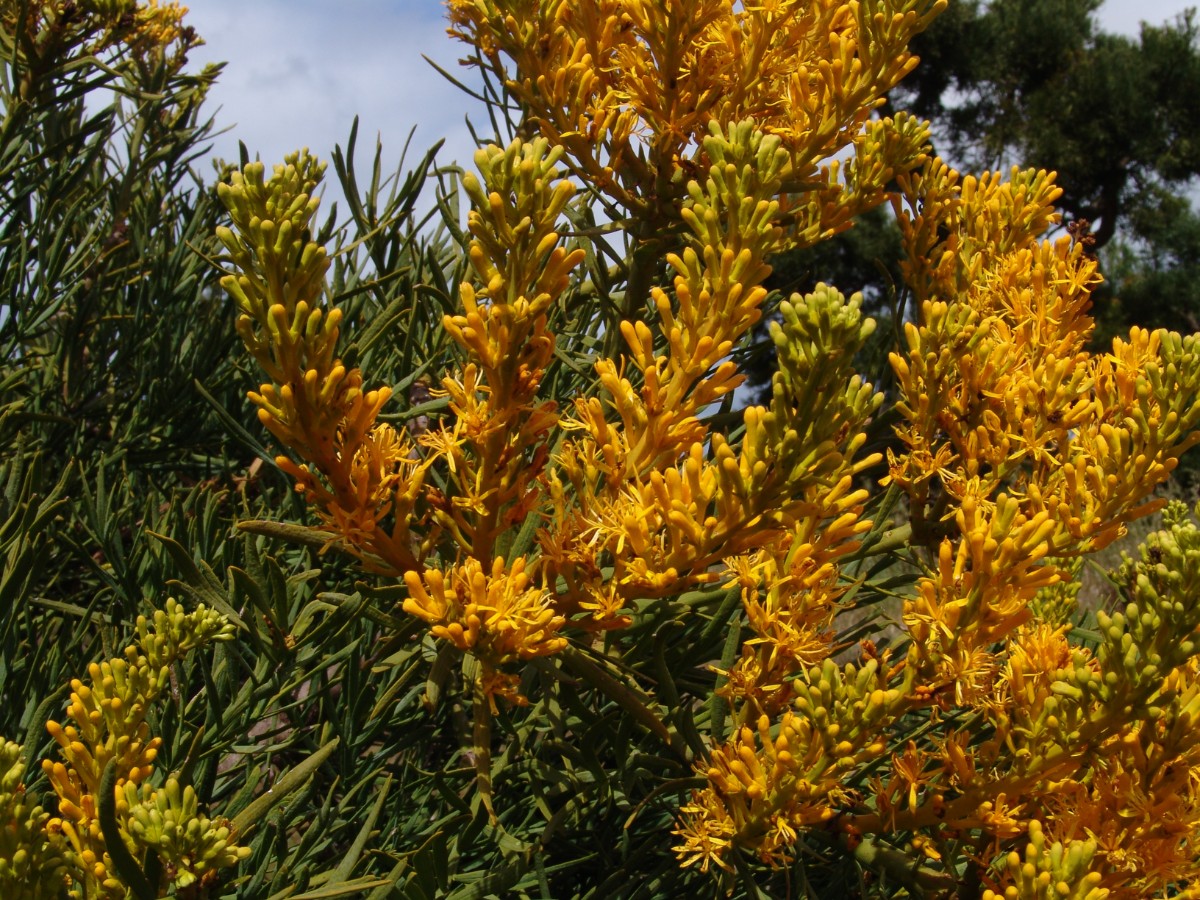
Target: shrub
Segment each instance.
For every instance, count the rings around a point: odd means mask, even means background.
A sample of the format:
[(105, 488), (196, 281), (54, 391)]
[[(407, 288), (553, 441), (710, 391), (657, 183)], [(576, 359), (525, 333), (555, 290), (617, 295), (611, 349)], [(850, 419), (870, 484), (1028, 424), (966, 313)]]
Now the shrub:
[[(48, 725), (67, 762), (45, 766), (60, 801), (57, 819), (23, 800), (14, 744), (2, 795), (22, 847), (81, 884), (140, 895), (488, 897), (897, 896), (1141, 898), (1192, 895), (1197, 875), (1200, 531), (1181, 503), (1113, 577), (1121, 602), (1092, 612), (1077, 603), (1079, 566), (1164, 503), (1154, 493), (1200, 436), (1200, 357), (1195, 338), (1136, 329), (1102, 355), (1087, 352), (1096, 265), (1081, 234), (1053, 237), (1058, 189), (1045, 171), (963, 176), (929, 153), (927, 126), (905, 115), (873, 116), (887, 91), (917, 63), (904, 48), (942, 7), (926, 2), (585, 4), (452, 0), (452, 34), (467, 42), (497, 111), (518, 110), (510, 143), (479, 149), (475, 174), (438, 170), (442, 227), (419, 230), (418, 176), (358, 189), (351, 148), (333, 159), (352, 210), (348, 229), (316, 222), (325, 165), (304, 150), (272, 168), (246, 160), (217, 187), (230, 221), (216, 228), (223, 288), (237, 307), (236, 332), (266, 379), (249, 397), (310, 522), (277, 483), (195, 490), (162, 513), (152, 578), (174, 570), (193, 606), (139, 619), (127, 659), (149, 687), (113, 694), (122, 659), (92, 667), (92, 685), (72, 681), (71, 728)], [(882, 202), (892, 203), (904, 233), (903, 316), (886, 372), (858, 373), (874, 323), (833, 286), (780, 299), (763, 288), (774, 253), (823, 240)], [(737, 392), (748, 357), (773, 350), (779, 362), (768, 405), (741, 408)], [(91, 696), (106, 723), (137, 699), (118, 758), (85, 733)], [(21, 521), (41, 521), (53, 507), (17, 491)], [(773, 314), (771, 348), (750, 345), (751, 327)], [(12, 546), (29, 555), (48, 547), (16, 528)], [(178, 623), (163, 651), (148, 622)], [(460, 190), (472, 205), (463, 230), (455, 213)], [(41, 621), (23, 588), (21, 623)]]

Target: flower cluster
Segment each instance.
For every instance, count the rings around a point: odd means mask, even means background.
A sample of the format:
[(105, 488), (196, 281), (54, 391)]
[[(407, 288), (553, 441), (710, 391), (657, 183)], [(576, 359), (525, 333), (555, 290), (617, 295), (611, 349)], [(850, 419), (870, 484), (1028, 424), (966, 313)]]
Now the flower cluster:
[(48, 830), (50, 814), (31, 801), (26, 794), (24, 782), (25, 772), (22, 747), (12, 742), (0, 742), (0, 894), (13, 900), (54, 900), (58, 898), (71, 868), (65, 856), (62, 839)]
[(234, 866), (249, 854), (250, 850), (235, 843), (232, 826), (223, 820), (213, 820), (199, 811), (195, 791), (190, 785), (182, 786), (176, 778), (168, 777), (162, 788), (155, 789), (144, 783), (139, 786), (130, 781), (125, 782), (118, 806), (128, 810), (127, 830), (135, 845), (155, 854), (170, 866), (170, 879), (177, 889), (211, 886), (220, 869)]
[[(785, 325), (775, 335), (787, 358), (770, 408), (753, 407), (744, 414), (745, 434), (739, 447), (707, 428), (701, 413), (743, 383), (729, 352), (760, 317), (767, 256), (785, 243), (777, 198), (788, 159), (780, 140), (742, 124), (724, 133), (714, 127), (704, 144), (712, 166), (704, 183), (692, 182), (681, 214), (690, 231), (683, 252), (666, 258), (675, 271), (674, 300), (662, 288), (651, 291), (658, 313), (658, 337), (641, 321), (620, 324), (636, 379), (608, 359), (597, 363), (597, 376), (607, 396), (577, 400), (573, 425), (583, 436), (566, 444), (558, 460), (562, 479), (553, 482), (556, 516), (540, 536), (548, 574), (563, 578), (580, 609), (591, 611), (598, 623), (620, 622), (617, 613), (634, 597), (658, 597), (719, 580), (722, 562), (822, 521), (841, 520), (829, 537), (835, 543), (870, 526), (851, 521), (866, 496), (850, 488), (853, 475), (871, 461), (852, 461), (862, 442), (857, 429), (882, 399), (868, 386), (845, 373), (855, 346), (838, 348), (847, 353), (840, 368), (817, 363), (823, 351), (843, 340), (861, 343), (871, 326), (859, 321), (857, 304), (826, 288), (784, 306)], [(825, 387), (842, 392), (819, 409), (813, 398)], [(614, 424), (605, 417), (605, 401), (620, 420)]]
[(1011, 883), (1000, 892), (990, 889), (984, 891), (983, 900), (1087, 900), (1105, 900), (1110, 894), (1107, 889), (1096, 886), (1102, 877), (1089, 868), (1097, 850), (1095, 840), (1075, 841), (1066, 846), (1058, 842), (1048, 845), (1040, 822), (1032, 819), (1028, 827), (1030, 841), (1023, 856), (1014, 850), (1006, 858), (1007, 878)]
[[(935, 746), (913, 742), (892, 757), (891, 771), (870, 776), (870, 800), (845, 796), (836, 785), (780, 767), (777, 741), (791, 745), (798, 709), (807, 709), (814, 661), (833, 653), (831, 626), (844, 585), (838, 578), (837, 548), (855, 548), (864, 497), (846, 493), (842, 517), (816, 515), (798, 532), (733, 564), (753, 634), (721, 690), (739, 706), (740, 722), (759, 720), (758, 738), (743, 727), (710, 754), (709, 785), (686, 807), (677, 850), (684, 861), (726, 868), (732, 848), (752, 849), (770, 863), (782, 863), (798, 829), (834, 818), (853, 834), (925, 830), (911, 845), (930, 861), (943, 859), (946, 842), (968, 832), (1000, 843), (1016, 839), (1034, 818), (1065, 844), (1082, 834), (1095, 836), (1095, 865), (1112, 896), (1133, 898), (1194, 877), (1193, 751), (1185, 731), (1193, 720), (1192, 604), (1173, 599), (1097, 618), (1107, 638), (1094, 653), (1065, 639), (1071, 592), (1055, 589), (1080, 555), (1108, 546), (1129, 521), (1161, 506), (1146, 497), (1197, 439), (1199, 360), (1194, 339), (1136, 330), (1101, 357), (1083, 349), (1092, 327), (1085, 314), (1096, 265), (1072, 239), (1039, 242), (1057, 192), (1045, 173), (1016, 173), (1013, 181), (964, 179), (933, 160), (922, 174), (903, 178), (909, 285), (921, 302), (922, 318), (906, 327), (908, 353), (891, 357), (901, 391), (903, 453), (891, 454), (889, 480), (909, 494), (912, 545), (931, 548), (931, 565), (903, 606), (911, 642), (906, 656), (876, 687), (894, 692), (871, 721), (876, 738), (922, 707), (974, 710), (990, 731), (984, 740), (950, 728)], [(838, 384), (837, 353), (795, 330), (794, 307), (786, 306), (779, 379), (791, 374), (788, 347), (805, 348), (831, 379), (818, 394), (847, 419), (842, 438), (860, 429), (871, 404), (841, 410)], [(1178, 521), (1171, 540), (1154, 538), (1155, 557), (1171, 556), (1157, 576), (1164, 589), (1189, 577)], [(845, 734), (845, 725), (832, 716), (819, 722), (826, 742)], [(806, 452), (830, 448), (827, 435), (801, 433)], [(840, 498), (826, 477), (813, 498)], [(1034, 611), (1050, 607), (1055, 618), (1036, 624)], [(850, 764), (859, 773), (871, 768), (871, 754)]]
[(448, 641), (460, 650), (473, 653), (483, 665), (488, 698), (497, 694), (521, 702), (513, 677), (501, 672), (499, 667), (512, 662), (550, 655), (562, 649), (567, 641), (557, 633), (565, 621), (555, 611), (546, 592), (531, 583), (523, 558), (517, 558), (509, 568), (501, 557), (496, 559), (489, 573), (484, 571), (476, 559), (468, 558), (463, 564), (444, 573), (435, 569), (427, 570), (422, 577), (410, 571), (405, 578), (410, 597), (403, 602), (405, 611), (431, 624), (434, 636)]
[[(150, 850), (159, 854), (172, 883), (182, 888), (198, 880), (210, 884), (219, 868), (234, 864), (250, 852), (231, 843), (228, 827), (196, 814), (194, 796), (190, 805), (171, 802), (180, 786), (153, 789), (148, 782), (162, 739), (151, 736), (146, 717), (150, 706), (169, 681), (169, 667), (186, 653), (207, 643), (232, 638), (233, 628), (221, 615), (201, 605), (187, 613), (175, 600), (168, 600), (166, 609), (137, 620), (137, 642), (127, 647), (123, 656), (89, 666), (89, 681), (73, 680), (67, 711), (68, 725), (49, 720), (46, 728), (59, 746), (61, 761), (45, 760), (42, 765), (59, 800), (58, 815), (45, 824), (52, 837), (60, 836), (75, 880), (71, 895), (83, 898), (124, 898), (127, 889), (114, 868), (112, 853)], [(111, 848), (103, 820), (105, 803), (113, 802), (123, 847)], [(186, 831), (186, 841), (169, 837), (172, 831), (147, 827), (160, 808), (174, 811), (174, 831)], [(107, 772), (113, 770), (114, 797), (104, 797), (102, 790)]]
[[(424, 431), (417, 440), (375, 420), (391, 390), (364, 390), (361, 371), (348, 368), (334, 355), (342, 313), (320, 307), (323, 277), (329, 263), (323, 248), (306, 238), (318, 202), (311, 196), (324, 170), (305, 154), (295, 155), (267, 181), (262, 165), (252, 164), (220, 189), (236, 228), (218, 231), (240, 275), (227, 275), (221, 282), (242, 310), (238, 332), (272, 381), (252, 396), (264, 425), (303, 462), (280, 456), (278, 462), (318, 511), (337, 544), (357, 555), (370, 570), (403, 576), (415, 592), (424, 583), (438, 600), (413, 596), (410, 610), (435, 625), (435, 635), (449, 639), (454, 627), (471, 638), (451, 642), (479, 656), (487, 668), (488, 692), (516, 697), (509, 681), (496, 675), (495, 666), (555, 651), (563, 642), (552, 637), (562, 620), (530, 584), (523, 557), (509, 569), (492, 552), (499, 535), (524, 522), (541, 503), (540, 477), (550, 457), (549, 435), (559, 422), (555, 403), (537, 399), (540, 383), (556, 347), (547, 316), (584, 253), (559, 246), (556, 224), (574, 189), (555, 166), (560, 155), (544, 141), (479, 151), (480, 178), (467, 174), (462, 183), (473, 204), (468, 223), (472, 239), (468, 254), (479, 283), (461, 285), (461, 313), (445, 316), (444, 327), (466, 358), (461, 370), (442, 379), (454, 420)], [(490, 591), (521, 600), (490, 606), (465, 586), (462, 603), (447, 601), (437, 585), (483, 577), (484, 566), (492, 570)], [(430, 551), (446, 558), (446, 569), (423, 562)], [(546, 613), (534, 627), (524, 618), (531, 607)], [(442, 476), (438, 485), (426, 480), (434, 465)]]
[[(1149, 536), (1138, 561), (1127, 561), (1118, 576), (1125, 586), (1127, 602), (1120, 613), (1099, 612), (1100, 640), (1094, 651), (1067, 641), (1067, 628), (1045, 623), (1021, 627), (1009, 640), (1003, 657), (991, 658), (962, 701), (976, 707), (983, 738), (952, 728), (931, 749), (908, 748), (890, 783), (876, 783), (876, 811), (853, 818), (854, 827), (865, 832), (928, 829), (935, 835), (929, 849), (974, 829), (1000, 843), (1013, 840), (1030, 828), (1032, 852), (1042, 853), (1033, 828), (1066, 847), (1085, 840), (1089, 869), (1073, 869), (1080, 877), (1092, 870), (1088, 888), (1098, 885), (1116, 900), (1134, 900), (1200, 877), (1200, 792), (1200, 747), (1196, 729), (1200, 708), (1200, 608), (1195, 587), (1200, 583), (1200, 528), (1179, 509), (1172, 509), (1167, 528)], [(1027, 862), (1012, 871), (1027, 872)]]
[[(819, 409), (812, 403), (830, 371), (815, 357), (843, 334), (866, 335), (855, 305), (828, 291), (787, 308), (791, 329), (835, 327), (816, 351), (801, 349), (771, 408), (748, 411), (740, 446), (710, 432), (703, 416), (743, 383), (729, 354), (761, 316), (768, 255), (847, 228), (851, 215), (883, 201), (890, 180), (922, 163), (927, 126), (903, 115), (871, 120), (870, 111), (915, 61), (904, 47), (938, 9), (937, 4), (784, 4), (735, 12), (726, 4), (553, 4), (549, 7), (457, 2), (450, 7), (455, 33), (479, 45), (489, 67), (513, 60), (521, 74), (507, 85), (531, 104), (534, 141), (480, 151), (462, 186), (472, 202), (469, 255), (474, 275), (443, 325), (464, 358), (460, 371), (442, 380), (453, 419), (423, 433), (415, 447), (373, 424), (388, 391), (364, 391), (361, 375), (333, 357), (340, 317), (318, 305), (325, 252), (305, 238), (320, 168), (305, 155), (292, 158), (269, 179), (253, 164), (221, 189), (235, 226), (219, 232), (237, 272), (222, 281), (243, 312), (238, 331), (273, 382), (252, 396), (266, 427), (303, 462), (280, 458), (342, 547), (356, 553), (371, 570), (403, 575), (411, 588), (470, 565), (483, 572), (494, 566), (500, 536), (536, 516), (545, 519), (522, 563), (543, 586), (556, 617), (592, 629), (627, 625), (630, 603), (721, 580), (723, 562), (773, 543), (782, 558), (784, 537), (829, 524), (842, 553), (869, 523), (854, 521), (865, 496), (851, 488), (862, 423), (881, 400), (870, 387), (836, 368), (841, 400)], [(556, 346), (548, 317), (585, 252), (560, 246), (557, 223), (575, 191), (556, 166), (561, 160), (640, 219), (622, 320), (615, 320), (595, 372), (603, 395), (579, 397), (569, 418), (537, 395)], [(525, 624), (481, 618), (481, 625), (510, 640)], [(673, 272), (672, 284), (654, 285), (652, 271), (661, 259)], [(637, 315), (643, 296), (657, 313), (655, 330)], [(749, 51), (767, 69), (732, 63)], [(440, 612), (426, 609), (421, 616), (443, 628)]]
[(134, 22), (131, 34), (125, 38), (125, 42), (136, 56), (144, 57), (159, 52), (164, 52), (174, 44), (182, 44), (184, 50), (188, 46), (194, 46), (195, 39), (189, 28), (182, 23), (189, 9), (177, 2), (161, 3), (157, 0), (147, 0), (144, 4), (138, 6), (133, 10)]
[(724, 690), (732, 700), (748, 703), (747, 716), (755, 710), (776, 714), (793, 699), (788, 677), (828, 657), (833, 639), (831, 624), (844, 591), (838, 560), (861, 547), (857, 538), (873, 524), (862, 515), (868, 492), (854, 486), (854, 476), (879, 460), (877, 455), (855, 458), (865, 439), (862, 429), (883, 398), (852, 372), (854, 355), (873, 330), (874, 321), (860, 317), (860, 296), (849, 299), (822, 285), (813, 294), (781, 303), (782, 323), (773, 323), (772, 334), (778, 351), (779, 369), (773, 380), (771, 407), (748, 409), (740, 470), (754, 477), (763, 508), (773, 510), (775, 520), (784, 525), (754, 552), (724, 560), (742, 590), (747, 622), (755, 636), (746, 642)]
[[(883, 200), (883, 187), (925, 141), (919, 124), (905, 118), (868, 121), (885, 93), (917, 64), (906, 45), (945, 5), (914, 0), (872, 0), (860, 2), (796, 0), (740, 5), (718, 0), (665, 4), (619, 0), (537, 3), (526, 0), (451, 0), (451, 34), (474, 46), (477, 64), (490, 70), (522, 104), (532, 128), (566, 152), (573, 168), (632, 217), (647, 239), (687, 193), (687, 179), (713, 165), (705, 145), (712, 123), (755, 122), (758, 130), (777, 137), (789, 161), (788, 184), (806, 187), (789, 207), (797, 243), (811, 243), (847, 226), (852, 215)], [(855, 150), (848, 166), (830, 159), (849, 145)]]
[(794, 707), (775, 720), (764, 714), (758, 718), (756, 730), (743, 725), (728, 742), (714, 749), (704, 770), (710, 785), (694, 794), (690, 803), (683, 807), (684, 823), (676, 832), (683, 840), (675, 849), (683, 864), (730, 869), (729, 851), (736, 846), (753, 850), (762, 860), (772, 865), (787, 864), (800, 829), (832, 822), (851, 798), (843, 783), (849, 774), (886, 752), (878, 728), (904, 700), (900, 692), (886, 686), (888, 672), (873, 659), (860, 667), (848, 664), (842, 669), (827, 658), (822, 665), (805, 670), (792, 684), (796, 696)]
[(530, 144), (512, 143), (505, 151), (495, 146), (475, 154), (482, 181), (468, 173), (462, 184), (474, 204), (467, 223), (472, 237), (468, 253), (481, 287), (463, 283), (460, 292), (461, 314), (445, 316), (444, 327), (468, 358), (461, 374), (442, 380), (456, 418), (452, 426), (427, 433), (422, 442), (445, 460), (454, 489), (452, 501), (438, 508), (435, 519), (451, 533), (461, 552), (488, 562), (498, 534), (529, 516), (539, 504), (538, 480), (550, 457), (550, 435), (558, 424), (557, 405), (538, 398), (540, 384), (555, 350), (555, 336), (547, 329), (548, 314), (569, 282), (570, 272), (584, 259), (584, 250), (560, 246), (557, 222), (575, 189), (556, 166), (562, 154), (541, 140)]
[(303, 461), (280, 455), (276, 463), (295, 480), (298, 490), (316, 507), (332, 538), (359, 556), (370, 570), (398, 574), (418, 567), (409, 526), (424, 499), (423, 480), (427, 466), (417, 459), (409, 436), (375, 420), (391, 393), (390, 388), (365, 389), (361, 370), (347, 367), (336, 355), (342, 312), (322, 305), (323, 277), (330, 263), (324, 248), (308, 238), (319, 201), (312, 195), (325, 169), (304, 152), (292, 155), (267, 178), (262, 163), (251, 163), (218, 188), (237, 231), (221, 226), (217, 232), (238, 274), (225, 275), (220, 282), (242, 311), (237, 323), (239, 335), (271, 381), (250, 395), (265, 426)]
[[(703, 410), (732, 392), (744, 380), (727, 356), (738, 339), (758, 320), (765, 291), (759, 284), (769, 271), (764, 258), (781, 242), (776, 195), (785, 159), (778, 142), (743, 124), (724, 133), (714, 128), (705, 143), (714, 162), (704, 183), (693, 182), (682, 215), (690, 231), (683, 252), (666, 257), (675, 272), (674, 298), (659, 287), (651, 292), (658, 314), (660, 340), (643, 322), (623, 321), (620, 327), (629, 355), (625, 361), (602, 359), (595, 369), (606, 396), (578, 399), (573, 424), (583, 435), (566, 445), (559, 459), (564, 485), (570, 484), (577, 508), (548, 528), (542, 540), (553, 572), (582, 587), (579, 603), (606, 616), (633, 596), (663, 596), (691, 585), (717, 579), (710, 568), (724, 557), (749, 547), (761, 522), (753, 459), (739, 459), (736, 450), (718, 438), (710, 456), (703, 447), (709, 432), (700, 417)], [(606, 585), (595, 583), (604, 560), (611, 558), (617, 570)], [(605, 417), (606, 402), (620, 420), (614, 424)], [(574, 522), (583, 526), (583, 536), (570, 535)], [(590, 586), (581, 573), (594, 573)]]
[(188, 9), (177, 2), (161, 3), (157, 0), (87, 0), (78, 3), (65, 0), (39, 0), (29, 3), (12, 0), (0, 0), (0, 31), (22, 57), (26, 70), (21, 88), (22, 96), (30, 100), (39, 89), (44, 75), (77, 54), (98, 57), (130, 57), (137, 62), (165, 60), (172, 71), (180, 70), (189, 50), (201, 43), (192, 28), (183, 24)]
[(909, 261), (906, 276), (921, 306), (920, 322), (906, 324), (907, 353), (891, 357), (903, 397), (897, 407), (907, 420), (898, 433), (906, 449), (890, 458), (891, 479), (909, 494), (915, 537), (937, 548), (937, 572), (922, 580), (904, 615), (931, 681), (955, 684), (983, 649), (1002, 640), (1031, 617), (1030, 600), (1062, 578), (1062, 560), (1104, 548), (1123, 532), (1125, 523), (1157, 508), (1146, 496), (1169, 476), (1179, 456), (1198, 440), (1200, 370), (1195, 339), (1134, 329), (1127, 341), (1116, 339), (1111, 353), (1091, 356), (1084, 347), (1093, 326), (1086, 314), (1097, 265), (1072, 238), (1037, 240), (1056, 215), (1051, 204), (1059, 192), (1046, 172), (1015, 172), (1008, 183), (995, 176), (963, 179), (935, 159), (920, 174), (902, 179), (904, 203), (898, 201)]

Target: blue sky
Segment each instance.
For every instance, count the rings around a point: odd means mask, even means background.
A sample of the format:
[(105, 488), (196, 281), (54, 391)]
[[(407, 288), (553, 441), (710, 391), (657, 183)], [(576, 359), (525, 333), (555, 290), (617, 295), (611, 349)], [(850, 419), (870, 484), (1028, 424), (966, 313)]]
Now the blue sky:
[[(360, 116), (360, 159), (369, 162), (376, 133), (383, 139), (384, 161), (395, 167), (408, 132), (416, 125), (413, 149), (419, 153), (442, 137), (448, 140), (441, 159), (468, 162), (473, 148), (463, 119), (469, 112), (478, 120), (481, 112), (470, 98), (448, 83), (422, 57), (422, 53), (465, 78), (470, 77), (456, 62), (465, 47), (446, 36), (442, 4), (433, 0), (346, 0), (335, 4), (313, 0), (191, 0), (189, 19), (208, 43), (193, 55), (194, 62), (227, 61), (227, 67), (212, 95), (212, 108), (221, 107), (217, 122), (233, 131), (216, 139), (215, 154), (236, 160), (238, 139), (270, 165), (301, 145), (327, 159), (335, 143), (344, 143), (355, 113)], [(1171, 19), (1189, 5), (1185, 0), (1108, 0), (1099, 13), (1104, 29), (1134, 35), (1142, 19), (1156, 24)]]
[(345, 143), (354, 115), (360, 116), (360, 154), (371, 154), (376, 134), (382, 137), (386, 160), (396, 162), (411, 128), (416, 127), (412, 150), (421, 152), (444, 137), (452, 154), (469, 160), (472, 146), (463, 116), (477, 109), (473, 100), (450, 84), (422, 58), (424, 54), (465, 80), (471, 76), (456, 63), (464, 46), (447, 37), (442, 5), (428, 0), (344, 0), (336, 4), (306, 0), (191, 0), (188, 20), (207, 41), (192, 57), (193, 62), (225, 61), (228, 65), (209, 99), (220, 126), (233, 126), (232, 131), (216, 139), (215, 154), (236, 160), (238, 139), (269, 164), (302, 145), (327, 159), (335, 143)]

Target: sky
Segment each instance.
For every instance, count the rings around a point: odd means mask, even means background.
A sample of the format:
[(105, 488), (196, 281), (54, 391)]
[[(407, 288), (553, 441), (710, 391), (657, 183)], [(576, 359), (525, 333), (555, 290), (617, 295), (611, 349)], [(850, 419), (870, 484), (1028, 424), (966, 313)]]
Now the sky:
[(469, 113), (480, 119), (481, 106), (439, 74), (422, 56), (426, 56), (463, 81), (472, 74), (457, 64), (467, 47), (447, 36), (443, 6), (435, 0), (344, 0), (336, 4), (306, 0), (190, 0), (188, 19), (207, 43), (192, 54), (193, 63), (225, 61), (226, 68), (210, 95), (210, 110), (215, 110), (218, 126), (233, 128), (215, 139), (214, 155), (237, 160), (239, 139), (270, 165), (303, 145), (327, 160), (335, 144), (345, 146), (355, 114), (359, 115), (359, 160), (369, 165), (377, 136), (382, 140), (385, 160), (395, 166), (410, 132), (415, 128), (410, 153), (416, 159), (441, 138), (447, 140), (444, 162), (469, 161), (474, 148), (464, 117)]
[[(484, 124), (480, 106), (439, 74), (422, 55), (462, 78), (471, 78), (456, 62), (467, 48), (446, 35), (443, 5), (435, 0), (346, 0), (334, 4), (313, 0), (190, 0), (189, 20), (207, 42), (191, 56), (195, 63), (225, 61), (228, 65), (209, 98), (219, 126), (232, 128), (215, 139), (214, 155), (236, 161), (239, 138), (268, 165), (282, 160), (284, 154), (305, 145), (327, 160), (335, 144), (345, 144), (354, 115), (359, 115), (359, 161), (369, 166), (377, 134), (383, 142), (385, 169), (396, 167), (409, 132), (416, 127), (410, 152), (416, 158), (439, 139), (447, 139), (439, 161), (468, 163), (474, 148), (464, 118)], [(1134, 35), (1143, 19), (1155, 25), (1172, 19), (1190, 4), (1185, 0), (1108, 0), (1098, 13), (1104, 30)]]

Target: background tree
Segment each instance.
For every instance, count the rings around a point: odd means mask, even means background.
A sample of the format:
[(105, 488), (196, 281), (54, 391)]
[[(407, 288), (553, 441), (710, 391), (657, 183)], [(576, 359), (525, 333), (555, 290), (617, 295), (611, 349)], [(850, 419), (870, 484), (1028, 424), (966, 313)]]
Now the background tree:
[[(1138, 323), (1152, 328), (1182, 318), (1196, 324), (1200, 309), (1195, 253), (1196, 211), (1186, 196), (1200, 173), (1200, 48), (1193, 10), (1162, 26), (1144, 22), (1138, 38), (1101, 32), (1096, 16), (1101, 0), (1003, 0), (986, 5), (970, 0), (956, 4), (917, 42), (926, 62), (896, 93), (895, 102), (941, 124), (945, 152), (974, 170), (1016, 164), (1056, 171), (1063, 194), (1058, 202), (1068, 219), (1088, 222), (1110, 286), (1096, 299), (1112, 327)], [(1155, 289), (1169, 285), (1170, 295)]]

